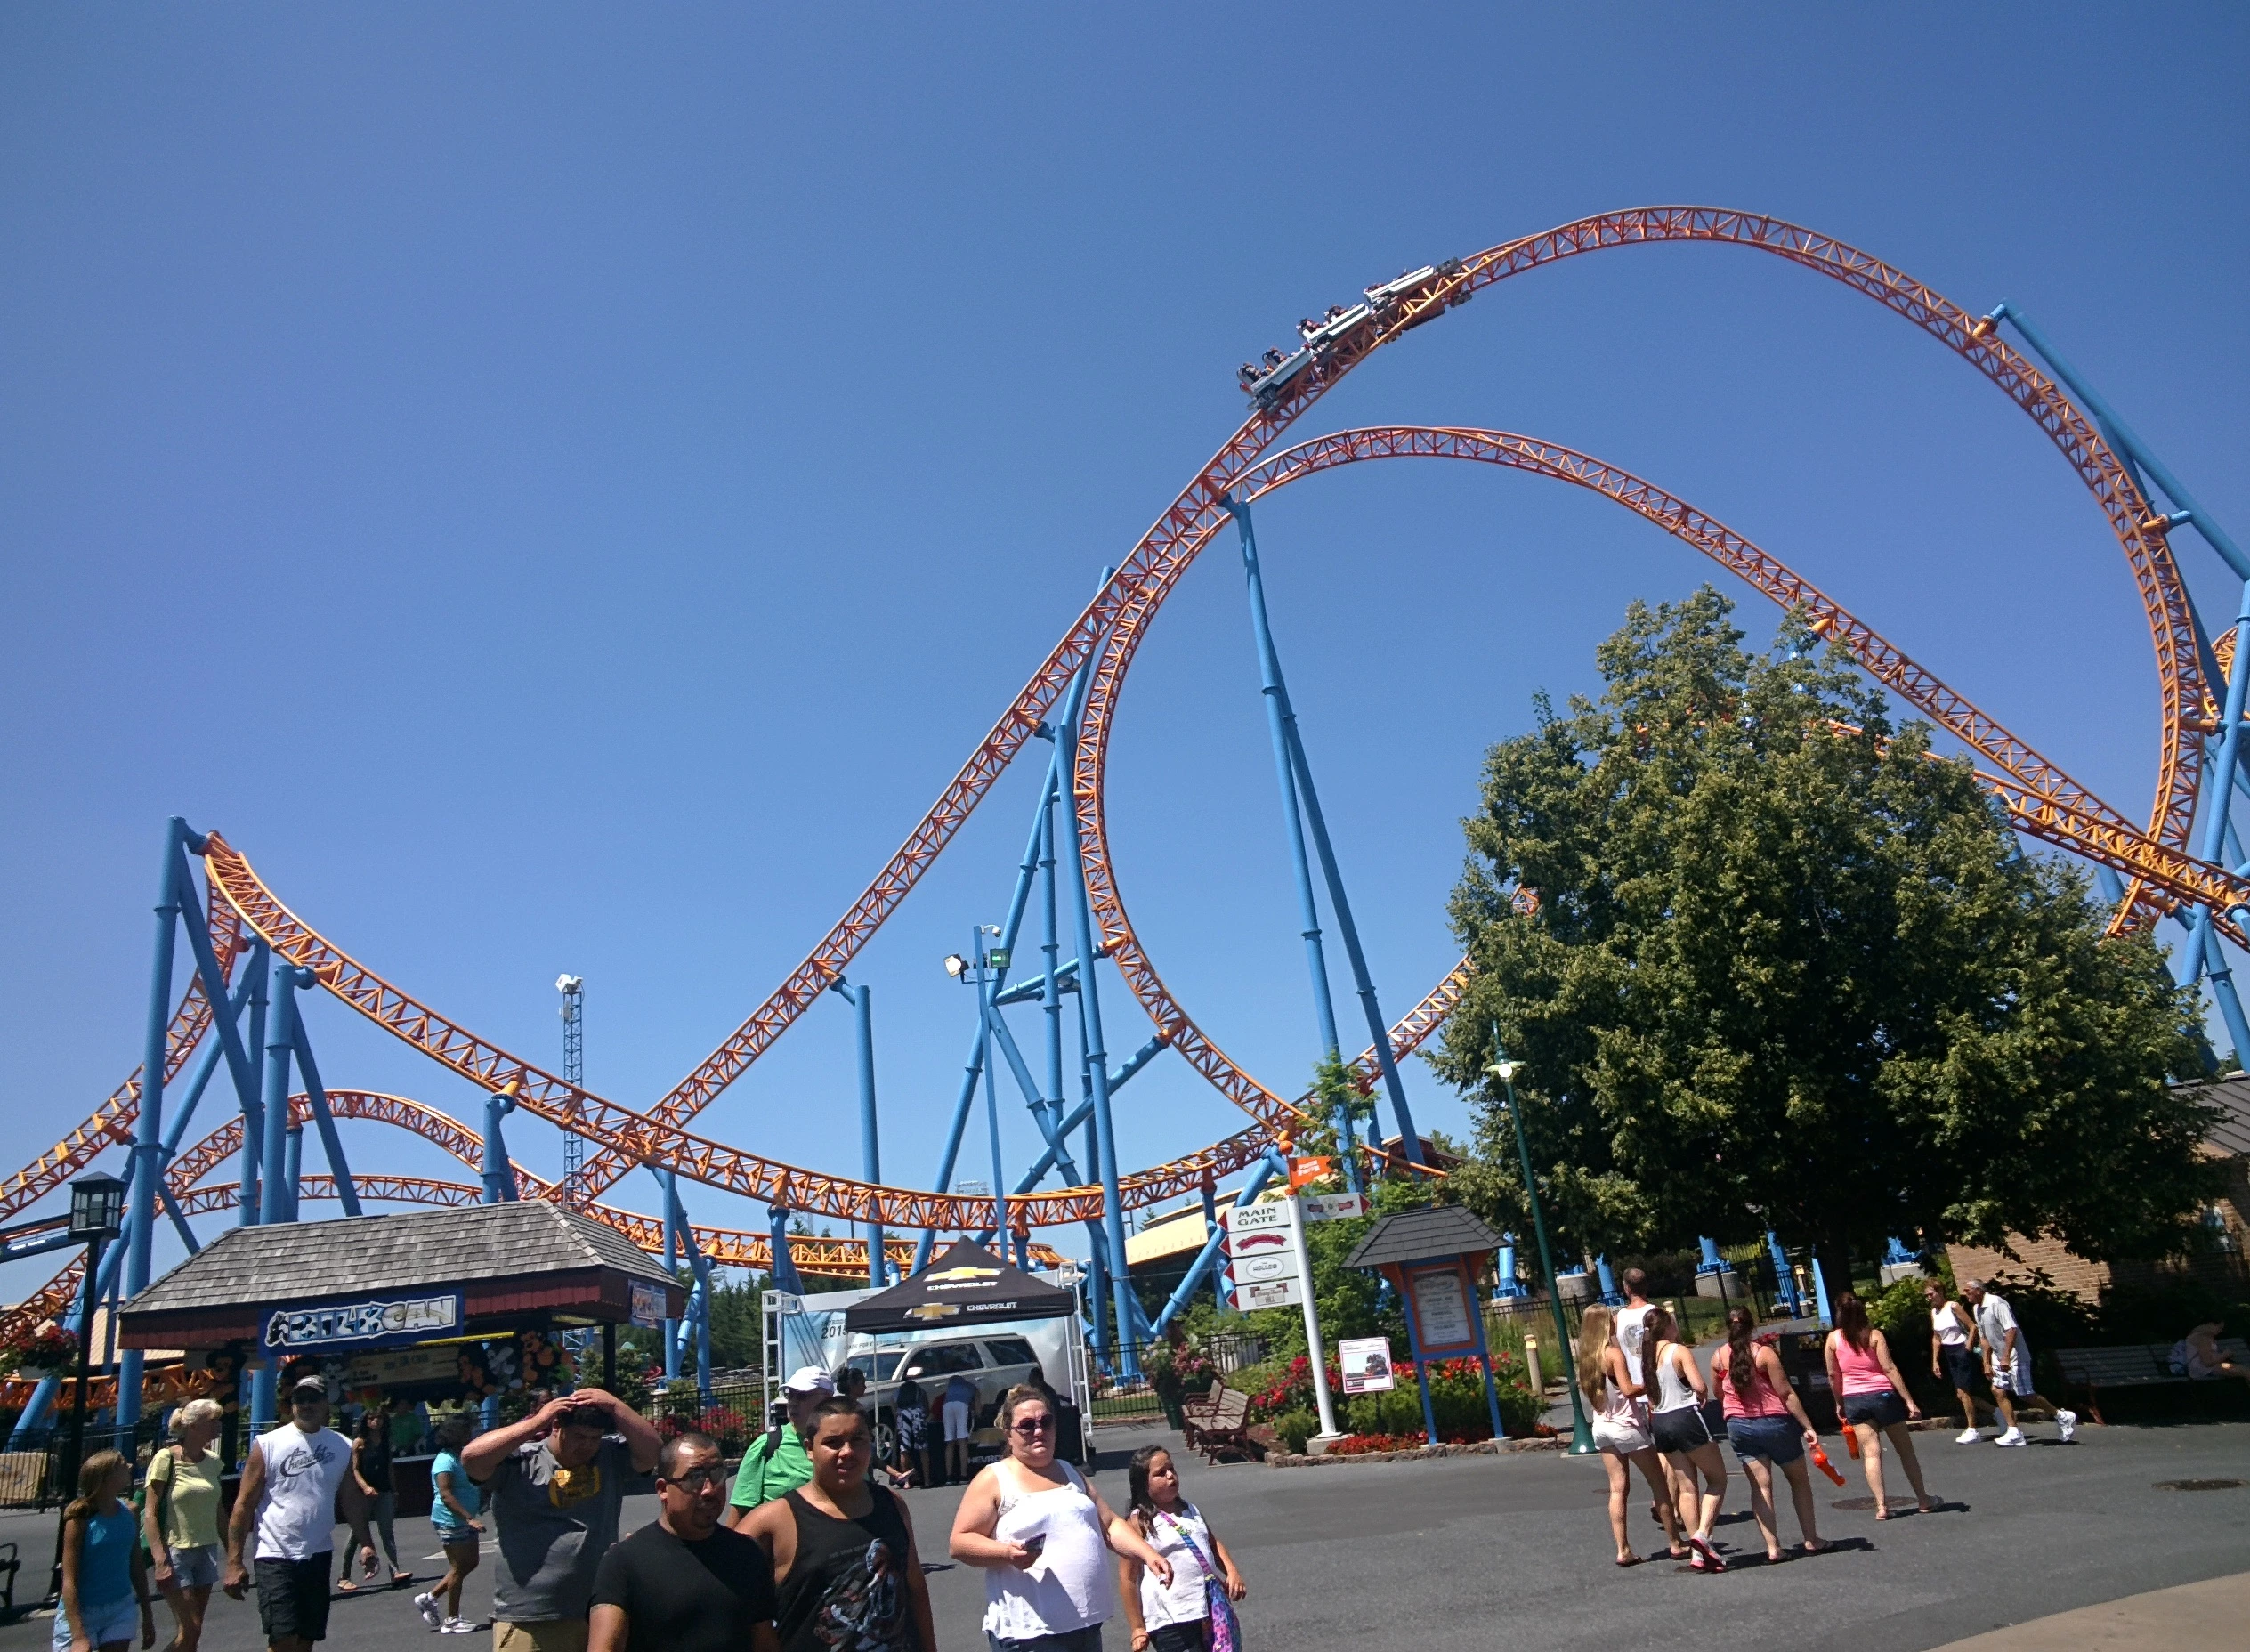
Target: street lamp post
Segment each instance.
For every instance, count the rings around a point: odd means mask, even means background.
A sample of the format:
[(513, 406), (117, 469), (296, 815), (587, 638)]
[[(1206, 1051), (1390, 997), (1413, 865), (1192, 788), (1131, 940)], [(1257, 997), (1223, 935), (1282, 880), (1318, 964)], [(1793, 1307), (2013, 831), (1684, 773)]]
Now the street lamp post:
[(1596, 1450), (1584, 1411), (1566, 1320), (1561, 1306), (1550, 1246), (1521, 1116), (1511, 1081), (1518, 1065), (1505, 1057), (1496, 1022), (1493, 1026), (1494, 1061), (1485, 1069), (1502, 1083), (1518, 1149), (1526, 1192), (1537, 1238), (1542, 1271), (1555, 1324), (1558, 1344), (1563, 1356), (1574, 1420), (1571, 1454), (1590, 1454)]
[[(78, 1324), (74, 1407), (69, 1430), (61, 1490), (64, 1508), (76, 1494), (76, 1484), (84, 1453), (93, 1310), (99, 1290), (100, 1264), (104, 1245), (122, 1234), (126, 1184), (116, 1176), (98, 1171), (77, 1178), (70, 1186), (69, 1235), (85, 1241), (87, 1247)], [(61, 1600), (63, 1522), (59, 1514), (53, 1566), (48, 1592), (57, 1602)]]

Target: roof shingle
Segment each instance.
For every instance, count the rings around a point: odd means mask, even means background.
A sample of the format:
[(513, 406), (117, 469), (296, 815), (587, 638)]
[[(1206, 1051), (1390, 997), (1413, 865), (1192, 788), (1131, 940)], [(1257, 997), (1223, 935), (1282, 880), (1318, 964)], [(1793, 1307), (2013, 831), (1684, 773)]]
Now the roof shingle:
[(230, 1229), (125, 1305), (125, 1315), (166, 1313), (321, 1300), (354, 1294), (603, 1267), (656, 1284), (676, 1284), (659, 1264), (611, 1227), (547, 1201), (522, 1202)]

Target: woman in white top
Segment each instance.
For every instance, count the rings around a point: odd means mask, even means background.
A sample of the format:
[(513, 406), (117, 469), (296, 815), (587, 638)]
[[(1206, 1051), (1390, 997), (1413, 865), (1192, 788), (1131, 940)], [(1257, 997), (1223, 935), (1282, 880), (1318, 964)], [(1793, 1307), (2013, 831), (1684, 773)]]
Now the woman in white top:
[[(1674, 1502), (1683, 1520), (1694, 1521), (1687, 1539), (1693, 1551), (1690, 1566), (1698, 1571), (1723, 1571), (1727, 1567), (1711, 1542), (1711, 1533), (1723, 1500), (1727, 1474), (1708, 1406), (1712, 1396), (1689, 1348), (1678, 1341), (1674, 1322), (1667, 1309), (1657, 1306), (1648, 1315), (1644, 1336), (1642, 1386), (1655, 1397), (1650, 1426), (1655, 1448), (1663, 1454), (1671, 1477)], [(1699, 1503), (1696, 1486), (1699, 1476), (1704, 1485)]]
[(1210, 1642), (1210, 1583), (1216, 1576), (1230, 1600), (1242, 1600), (1248, 1592), (1230, 1554), (1196, 1507), (1181, 1497), (1178, 1473), (1170, 1453), (1161, 1446), (1137, 1449), (1129, 1465), (1129, 1518), (1135, 1527), (1174, 1567), (1170, 1583), (1161, 1585), (1131, 1556), (1121, 1557), (1118, 1563), (1126, 1619), (1130, 1629), (1132, 1652), (1202, 1652)]
[(1974, 1444), (1981, 1438), (1977, 1425), (1977, 1403), (1972, 1391), (1981, 1370), (1975, 1346), (1977, 1334), (1974, 1320), (1963, 1306), (1950, 1297), (1943, 1282), (1934, 1278), (1924, 1284), (1923, 1292), (1930, 1308), (1932, 1332), (1931, 1356), (1933, 1375), (1950, 1382), (1963, 1413), (1964, 1427), (1955, 1443)]
[(1688, 1559), (1691, 1552), (1682, 1539), (1664, 1466), (1651, 1437), (1644, 1389), (1638, 1381), (1615, 1332), (1615, 1318), (1610, 1308), (1598, 1304), (1584, 1310), (1577, 1360), (1577, 1378), (1587, 1403), (1594, 1408), (1592, 1436), (1603, 1457), (1609, 1485), (1609, 1517), (1616, 1548), (1615, 1565), (1628, 1567), (1642, 1560), (1628, 1542), (1627, 1506), (1630, 1484), (1629, 1463), (1639, 1467), (1654, 1494), (1655, 1512), (1664, 1527), (1672, 1558)]
[(1112, 1511), (1073, 1466), (1055, 1461), (1056, 1421), (1044, 1391), (1020, 1385), (1008, 1392), (998, 1411), (1008, 1455), (979, 1472), (962, 1496), (949, 1546), (954, 1560), (982, 1568), (987, 1574), (985, 1628), (991, 1652), (1035, 1648), (1040, 1652), (1100, 1652), (1102, 1624), (1117, 1610), (1109, 1552), (1136, 1559), (1168, 1587), (1173, 1579), (1173, 1566), (1126, 1521)]

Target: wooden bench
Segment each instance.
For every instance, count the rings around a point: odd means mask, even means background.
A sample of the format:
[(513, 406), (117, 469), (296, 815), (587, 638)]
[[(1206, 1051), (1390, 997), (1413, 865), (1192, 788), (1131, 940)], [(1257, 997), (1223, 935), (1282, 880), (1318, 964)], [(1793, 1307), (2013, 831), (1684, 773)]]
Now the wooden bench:
[(1247, 1435), (1250, 1396), (1240, 1390), (1222, 1388), (1216, 1410), (1198, 1428), (1197, 1446), (1207, 1461), (1216, 1465), (1224, 1454), (1234, 1454), (1246, 1461), (1255, 1458), (1259, 1452)]
[[(2088, 1413), (2095, 1422), (2107, 1424), (2100, 1408), (2100, 1390), (2191, 1383), (2195, 1380), (2172, 1369), (2170, 1362), (2173, 1344), (2142, 1344), (2057, 1350), (2055, 1356), (2067, 1386), (2084, 1389)], [(2237, 1337), (2220, 1340), (2220, 1351), (2238, 1361), (2250, 1359), (2250, 1344)]]
[(1191, 1449), (1197, 1448), (1201, 1430), (1217, 1413), (1226, 1387), (1223, 1381), (1215, 1377), (1207, 1394), (1199, 1399), (1184, 1399), (1181, 1405), (1186, 1442)]

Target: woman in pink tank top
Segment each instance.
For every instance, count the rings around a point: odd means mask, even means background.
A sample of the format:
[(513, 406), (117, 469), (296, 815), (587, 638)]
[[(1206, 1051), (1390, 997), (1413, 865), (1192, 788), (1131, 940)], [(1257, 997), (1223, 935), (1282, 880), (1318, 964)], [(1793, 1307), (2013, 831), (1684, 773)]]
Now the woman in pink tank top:
[(1927, 1492), (1906, 1422), (1922, 1415), (1896, 1366), (1882, 1332), (1870, 1325), (1864, 1305), (1855, 1293), (1846, 1292), (1835, 1303), (1836, 1327), (1826, 1339), (1825, 1352), (1829, 1381), (1845, 1424), (1857, 1438), (1864, 1473), (1880, 1520), (1890, 1518), (1881, 1457), (1886, 1437), (1900, 1457), (1921, 1512), (1930, 1512), (1936, 1505)]
[(1754, 1317), (1747, 1308), (1736, 1307), (1728, 1311), (1728, 1346), (1713, 1353), (1711, 1378), (1720, 1393), (1729, 1440), (1751, 1484), (1752, 1510), (1770, 1563), (1784, 1559), (1773, 1497), (1772, 1469), (1780, 1466), (1790, 1485), (1803, 1552), (1815, 1554), (1828, 1546), (1818, 1537), (1813, 1494), (1804, 1454), (1817, 1442), (1817, 1435), (1773, 1349), (1753, 1340)]

